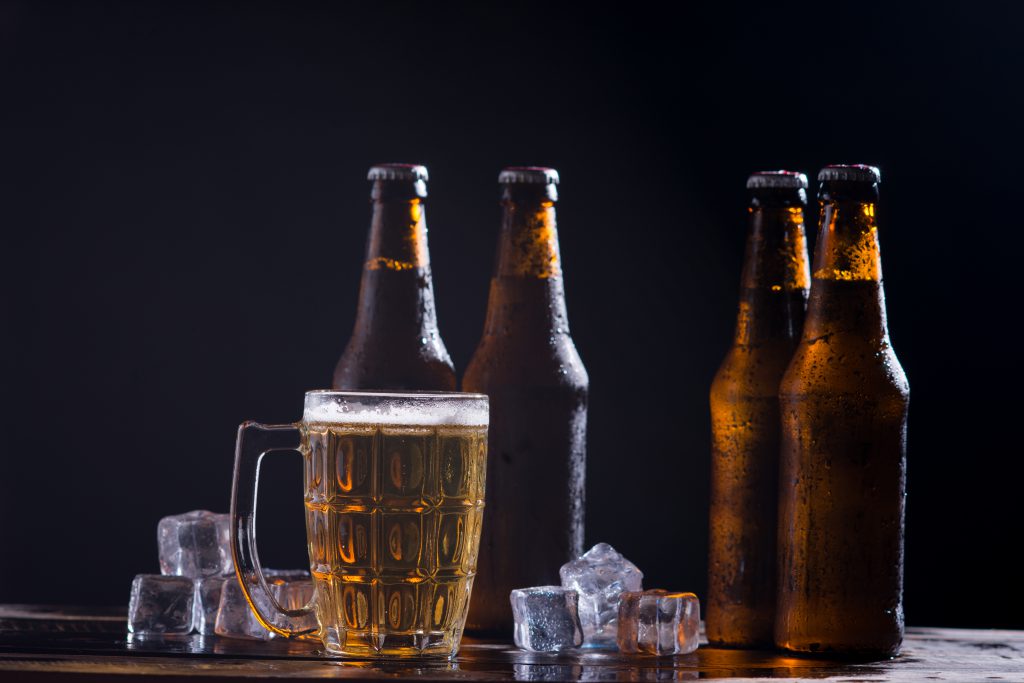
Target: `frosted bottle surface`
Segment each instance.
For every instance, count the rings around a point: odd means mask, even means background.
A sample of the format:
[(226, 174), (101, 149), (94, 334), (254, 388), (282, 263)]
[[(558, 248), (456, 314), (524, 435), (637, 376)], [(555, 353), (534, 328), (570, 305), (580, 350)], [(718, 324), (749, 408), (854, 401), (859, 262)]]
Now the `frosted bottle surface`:
[(422, 166), (399, 164), (383, 164), (371, 168), (368, 177), (373, 183), (371, 196), (373, 211), (360, 287), (356, 321), (352, 335), (335, 369), (332, 388), (342, 390), (454, 390), (456, 386), (454, 367), (438, 328), (428, 247), (425, 209), (427, 170)]
[(754, 173), (747, 181), (749, 223), (735, 338), (713, 381), (710, 394), (712, 441), (709, 576), (706, 631), (709, 643), (733, 646), (761, 646), (772, 645), (776, 594), (776, 525), (780, 437), (778, 391), (782, 376), (800, 339), (810, 277), (804, 226), (807, 178), (802, 174), (784, 171)]
[(491, 282), (484, 333), (464, 376), (463, 390), (488, 394), (491, 412), (486, 500), (478, 571), (466, 629), (506, 636), (512, 631), (513, 620), (508, 596), (513, 589), (548, 584), (561, 565), (582, 553), (586, 422), (589, 379), (569, 332), (555, 214), (557, 174), (553, 169), (509, 168), (500, 174), (503, 214), (494, 275)]
[(904, 627), (902, 596), (907, 413), (910, 387), (889, 342), (875, 211), (878, 197), (879, 171), (868, 166), (832, 166), (819, 174), (821, 215), (807, 318), (802, 339), (781, 384), (782, 436), (779, 520), (779, 589), (775, 631), (776, 645), (791, 651), (886, 657), (899, 653)]

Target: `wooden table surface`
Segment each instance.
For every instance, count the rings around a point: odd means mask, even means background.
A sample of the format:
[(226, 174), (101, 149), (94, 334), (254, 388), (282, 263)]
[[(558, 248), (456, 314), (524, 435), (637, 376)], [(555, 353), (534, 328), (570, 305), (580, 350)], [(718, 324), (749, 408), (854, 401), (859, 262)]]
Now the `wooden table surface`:
[(874, 662), (856, 662), (788, 656), (772, 652), (730, 650), (705, 646), (690, 655), (658, 658), (595, 653), (560, 655), (526, 653), (507, 643), (465, 638), (458, 657), (452, 662), (406, 661), (375, 662), (324, 657), (315, 642), (280, 640), (262, 642), (194, 635), (170, 638), (139, 638), (127, 635), (124, 608), (111, 609), (0, 605), (0, 680), (35, 682), (56, 680), (121, 682), (155, 678), (164, 683), (205, 678), (220, 682), (250, 678), (378, 680), (413, 676), (425, 681), (598, 681), (657, 681), (721, 678), (739, 681), (766, 678), (782, 680), (815, 679), (838, 681), (1024, 681), (1024, 631), (909, 628), (902, 655), (894, 659)]

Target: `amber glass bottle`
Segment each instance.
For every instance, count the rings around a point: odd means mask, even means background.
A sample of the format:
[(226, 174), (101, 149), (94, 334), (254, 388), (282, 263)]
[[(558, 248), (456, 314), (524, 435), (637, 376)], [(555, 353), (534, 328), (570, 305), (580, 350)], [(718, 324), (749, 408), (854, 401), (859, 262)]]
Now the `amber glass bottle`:
[(782, 435), (779, 520), (779, 588), (775, 632), (776, 645), (795, 652), (825, 652), (868, 657), (892, 656), (900, 651), (904, 625), (902, 601), (906, 437), (909, 384), (888, 340), (876, 214), (880, 177), (877, 169), (869, 166), (829, 166), (819, 173), (821, 214), (808, 311), (801, 342), (781, 382)]
[(776, 594), (776, 520), (778, 501), (779, 417), (778, 388), (800, 338), (810, 277), (804, 226), (807, 179), (802, 173), (775, 171), (754, 174), (747, 180), (749, 223), (735, 338), (712, 383), (710, 397), (712, 437), (709, 579), (706, 626), (709, 643), (741, 647), (772, 645)]
[(438, 329), (427, 240), (425, 209), (427, 170), (424, 166), (403, 164), (383, 164), (371, 167), (367, 179), (373, 182), (371, 196), (373, 212), (361, 282), (354, 331), (334, 371), (333, 388), (337, 390), (454, 390), (456, 386), (454, 367)]
[(586, 417), (589, 378), (569, 333), (555, 216), (557, 171), (541, 168), (507, 168), (500, 174), (503, 214), (483, 336), (461, 383), (464, 390), (488, 394), (490, 401), (489, 451), (485, 510), (477, 574), (466, 628), (508, 636), (513, 622), (508, 594), (514, 588), (549, 584), (561, 565), (582, 552)]

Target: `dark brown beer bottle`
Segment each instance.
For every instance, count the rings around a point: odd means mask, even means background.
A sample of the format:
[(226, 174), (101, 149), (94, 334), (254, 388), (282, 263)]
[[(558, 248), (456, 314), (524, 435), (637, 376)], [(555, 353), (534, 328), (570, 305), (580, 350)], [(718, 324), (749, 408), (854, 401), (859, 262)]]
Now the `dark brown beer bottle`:
[(384, 164), (371, 167), (367, 179), (373, 182), (371, 196), (373, 212), (361, 282), (356, 320), (352, 335), (335, 369), (332, 387), (337, 390), (454, 390), (456, 386), (454, 367), (438, 330), (427, 240), (425, 209), (427, 170), (424, 166), (403, 164)]
[(498, 176), (502, 191), (503, 217), (483, 336), (464, 376), (463, 390), (488, 394), (490, 401), (489, 449), (485, 507), (478, 571), (474, 585), (467, 627), (478, 632), (508, 634), (513, 622), (509, 598), (511, 589), (550, 583), (562, 564), (582, 553), (585, 452), (588, 376), (569, 333), (555, 216), (558, 172), (544, 168), (507, 168)]
[(712, 442), (709, 579), (706, 626), (709, 643), (731, 646), (772, 645), (776, 595), (776, 522), (778, 502), (779, 416), (778, 387), (801, 335), (810, 276), (804, 227), (807, 179), (802, 173), (775, 171), (752, 174), (746, 183), (749, 193), (749, 225), (741, 285), (740, 302), (734, 341), (714, 379), (710, 394)]
[(875, 212), (881, 175), (871, 166), (828, 166), (819, 173), (820, 222), (807, 317), (801, 341), (781, 383), (782, 435), (779, 520), (779, 588), (775, 633), (776, 645), (795, 652), (826, 652), (857, 656), (892, 656), (900, 651), (904, 627), (902, 600), (906, 438), (909, 383), (889, 343)]

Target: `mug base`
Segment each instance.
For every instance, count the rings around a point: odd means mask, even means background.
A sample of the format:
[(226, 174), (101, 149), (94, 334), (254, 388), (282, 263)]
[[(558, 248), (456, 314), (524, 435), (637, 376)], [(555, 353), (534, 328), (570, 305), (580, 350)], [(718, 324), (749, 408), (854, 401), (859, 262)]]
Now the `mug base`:
[(398, 659), (421, 658), (439, 660), (449, 660), (455, 656), (460, 638), (454, 634), (441, 631), (423, 631), (400, 633), (390, 633), (354, 630), (346, 630), (329, 628), (323, 635), (322, 641), (328, 654), (343, 657), (367, 659), (393, 658)]

